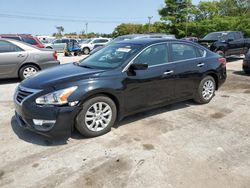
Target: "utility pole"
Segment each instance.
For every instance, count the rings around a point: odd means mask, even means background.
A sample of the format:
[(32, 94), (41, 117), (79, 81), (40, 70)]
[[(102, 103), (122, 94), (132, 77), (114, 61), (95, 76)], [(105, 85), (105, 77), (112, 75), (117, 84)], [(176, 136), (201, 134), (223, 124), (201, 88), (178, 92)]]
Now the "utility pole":
[(86, 36), (88, 33), (88, 23), (89, 22), (85, 23), (86, 28), (85, 30)]
[(187, 36), (188, 28), (188, 20), (189, 22), (188, 15), (189, 11), (188, 10), (188, 4), (187, 0), (186, 1), (186, 24), (185, 29), (186, 37), (189, 37)]
[(148, 25), (148, 32), (150, 33), (151, 22), (151, 18), (152, 20), (153, 16), (148, 16), (148, 22), (149, 20)]

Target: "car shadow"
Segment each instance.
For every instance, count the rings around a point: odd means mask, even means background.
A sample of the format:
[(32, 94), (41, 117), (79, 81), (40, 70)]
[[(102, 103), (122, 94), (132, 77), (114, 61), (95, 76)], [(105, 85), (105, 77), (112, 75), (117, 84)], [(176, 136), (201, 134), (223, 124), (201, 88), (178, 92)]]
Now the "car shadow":
[(226, 57), (227, 63), (228, 63), (240, 60), (243, 60), (245, 58), (238, 56), (231, 56), (227, 58)]
[(198, 104), (192, 101), (194, 100), (190, 100), (182, 102), (167, 105), (166, 106), (142, 112), (132, 115), (126, 117), (122, 120), (116, 123), (114, 127), (115, 128), (119, 128), (119, 127), (124, 125), (127, 124), (138, 121), (142, 119), (157, 115), (164, 113), (173, 111), (192, 106), (196, 105)]
[(67, 142), (68, 138), (53, 139), (42, 135), (40, 135), (36, 133), (26, 129), (24, 129), (18, 125), (18, 124), (14, 115), (11, 120), (11, 126), (14, 132), (18, 137), (26, 142), (38, 145), (45, 146), (50, 146), (63, 145), (67, 144)]
[(249, 74), (247, 74), (243, 71), (233, 71), (233, 74), (243, 76), (249, 77)]
[[(27, 142), (38, 145), (45, 146), (53, 146), (64, 145), (68, 143), (69, 138), (82, 140), (85, 139), (90, 139), (85, 137), (84, 137), (79, 133), (75, 130), (72, 133), (70, 137), (55, 138), (55, 139), (44, 136), (23, 128), (19, 126), (16, 120), (15, 116), (13, 116), (11, 120), (11, 125), (14, 132), (18, 137), (19, 138), (26, 142)], [(197, 104), (195, 103), (191, 100), (187, 101), (177, 103), (154, 109), (132, 115), (127, 117), (120, 121), (116, 122), (114, 128), (118, 128), (123, 125), (141, 120), (142, 119), (146, 118), (163, 113), (174, 111), (180, 109), (189, 107)]]
[(11, 84), (15, 83), (19, 83), (22, 81), (20, 79), (16, 78), (12, 79), (4, 79), (0, 80), (0, 85)]

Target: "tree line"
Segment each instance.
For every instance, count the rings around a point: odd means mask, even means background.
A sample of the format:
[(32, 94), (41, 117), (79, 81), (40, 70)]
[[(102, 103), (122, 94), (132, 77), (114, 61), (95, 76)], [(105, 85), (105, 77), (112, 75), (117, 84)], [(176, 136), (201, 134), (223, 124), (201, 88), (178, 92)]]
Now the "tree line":
[(234, 30), (241, 31), (246, 35), (244, 36), (250, 37), (250, 0), (229, 0), (207, 1), (202, 1), (197, 5), (192, 4), (192, 0), (165, 0), (164, 5), (160, 10), (158, 10), (161, 20), (150, 25), (148, 24), (137, 24), (123, 23), (116, 27), (113, 33), (113, 36), (117, 36), (122, 35), (136, 33), (166, 33), (175, 34), (179, 38), (187, 36), (203, 37), (205, 35), (210, 32), (219, 31), (223, 31)]

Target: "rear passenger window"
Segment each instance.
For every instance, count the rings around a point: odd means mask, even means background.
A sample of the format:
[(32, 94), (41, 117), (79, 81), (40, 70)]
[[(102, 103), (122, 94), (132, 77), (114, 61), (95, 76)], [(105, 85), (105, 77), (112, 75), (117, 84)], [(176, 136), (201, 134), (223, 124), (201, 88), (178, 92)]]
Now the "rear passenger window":
[(196, 51), (195, 47), (192, 46), (187, 44), (179, 43), (173, 43), (171, 44), (170, 45), (170, 50), (172, 57), (173, 61), (178, 61), (190, 59), (195, 58), (197, 57), (196, 52)]
[(203, 57), (205, 54), (205, 50), (201, 49), (202, 48), (197, 48), (198, 53), (198, 57)]
[(62, 43), (62, 40), (58, 39), (59, 40), (55, 40), (54, 43)]
[(12, 43), (5, 41), (0, 41), (0, 53), (16, 52), (23, 51), (22, 49), (17, 46), (12, 44)]
[(168, 63), (168, 59), (167, 46), (166, 44), (157, 44), (159, 45), (155, 45), (146, 49), (134, 60), (134, 64), (141, 64), (145, 63), (149, 65), (148, 66), (163, 64)]
[(69, 41), (69, 39), (62, 39), (62, 43), (68, 43)]

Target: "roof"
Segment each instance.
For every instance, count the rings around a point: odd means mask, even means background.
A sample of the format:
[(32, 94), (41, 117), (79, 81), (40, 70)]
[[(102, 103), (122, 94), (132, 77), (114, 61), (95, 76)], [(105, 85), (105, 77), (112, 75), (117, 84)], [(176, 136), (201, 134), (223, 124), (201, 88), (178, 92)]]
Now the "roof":
[(144, 46), (150, 45), (156, 43), (164, 42), (175, 41), (179, 41), (183, 42), (192, 43), (192, 42), (181, 40), (175, 39), (159, 38), (145, 38), (141, 39), (134, 39), (122, 41), (117, 42), (115, 43), (124, 44), (135, 44), (146, 45)]

